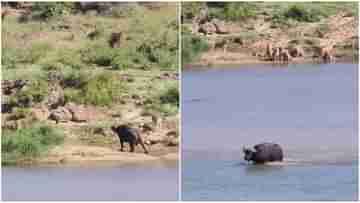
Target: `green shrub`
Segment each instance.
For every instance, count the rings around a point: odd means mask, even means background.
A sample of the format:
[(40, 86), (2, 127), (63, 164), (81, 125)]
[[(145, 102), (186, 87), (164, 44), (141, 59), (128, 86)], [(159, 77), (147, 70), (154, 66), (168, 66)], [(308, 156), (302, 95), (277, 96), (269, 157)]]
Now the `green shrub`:
[(235, 21), (242, 20), (246, 20), (246, 19), (255, 17), (256, 15), (255, 10), (256, 12), (256, 8), (253, 4), (245, 2), (237, 2), (233, 3), (227, 3), (224, 9), (224, 15), (225, 19)]
[(256, 17), (256, 6), (254, 3), (242, 2), (230, 2), (232, 3), (227, 3), (223, 5), (219, 6), (213, 6), (215, 7), (209, 9), (209, 17), (212, 18), (219, 18), (224, 20), (233, 21), (241, 21), (248, 20), (248, 19)]
[(10, 102), (13, 106), (24, 107), (29, 107), (33, 105), (35, 103), (39, 103), (43, 101), (48, 93), (48, 85), (47, 81), (38, 79), (40, 80), (37, 80), (31, 81), (29, 85), (23, 90), (18, 92), (14, 95), (11, 97)]
[(205, 2), (185, 2), (183, 3), (182, 4), (182, 15), (185, 20), (191, 19), (195, 17), (200, 11), (200, 9), (204, 7), (205, 6)]
[(90, 104), (98, 106), (107, 106), (112, 104), (119, 100), (122, 93), (126, 92), (127, 89), (123, 82), (117, 78), (111, 73), (101, 73), (91, 78), (82, 85), (80, 89), (75, 89), (69, 88), (65, 90), (65, 100), (68, 102), (73, 102), (86, 104)]
[(191, 34), (187, 31), (184, 31), (182, 36), (182, 63), (185, 64), (189, 63), (197, 59), (200, 55), (202, 53), (208, 50), (209, 48), (209, 46), (207, 42), (203, 39), (197, 36), (195, 36)]
[(159, 96), (160, 102), (163, 104), (170, 104), (174, 105), (179, 106), (179, 90), (178, 86), (171, 86), (163, 93)]
[(29, 50), (26, 51), (25, 54), (24, 58), (22, 62), (26, 63), (30, 63), (33, 64), (37, 62), (41, 59), (46, 57), (47, 53), (48, 53), (51, 51), (52, 47), (47, 43), (38, 43), (32, 45)]
[(112, 9), (112, 17), (119, 18), (123, 18), (127, 17), (128, 18), (135, 15), (136, 13), (136, 8), (133, 6), (127, 6), (123, 7), (116, 7)]
[(8, 69), (12, 68), (16, 68), (18, 63), (20, 62), (20, 58), (19, 53), (20, 50), (12, 48), (6, 47), (4, 48), (2, 48), (1, 63), (4, 68), (8, 68)]
[(162, 113), (166, 115), (172, 115), (178, 113), (179, 103), (179, 90), (178, 85), (176, 85), (170, 84), (160, 89), (158, 93), (156, 94), (151, 98), (150, 97), (151, 102), (150, 104), (145, 106), (145, 110), (148, 111), (154, 111)]
[(321, 17), (327, 16), (327, 14), (320, 9), (312, 8), (308, 9), (303, 6), (299, 5), (294, 5), (290, 7), (289, 8), (289, 9), (283, 13), (283, 15), (284, 17), (293, 19), (300, 22), (315, 22), (320, 21)]
[(40, 156), (47, 152), (50, 147), (56, 145), (63, 143), (64, 139), (64, 135), (58, 131), (48, 126), (40, 125), (29, 128), (25, 128), (19, 129), (13, 132), (9, 132), (3, 135), (1, 140), (2, 144), (2, 162), (5, 163), (10, 163), (8, 162), (16, 163), (16, 161), (25, 158), (35, 158)]
[(151, 68), (151, 63), (144, 57), (142, 53), (137, 51), (135, 47), (128, 47), (124, 49), (117, 49), (115, 53), (116, 53), (111, 63), (112, 68), (116, 70), (137, 69), (141, 69), (145, 70)]
[(57, 57), (57, 61), (61, 63), (74, 69), (82, 69), (86, 68), (86, 65), (82, 62), (81, 57), (81, 56), (78, 50), (60, 49), (62, 50), (57, 51), (56, 55)]
[(74, 7), (74, 4), (71, 2), (34, 2), (33, 11), (34, 12), (33, 16), (36, 17), (43, 19), (48, 19), (52, 17), (56, 17), (65, 15), (69, 14)]
[(89, 78), (90, 77), (87, 72), (76, 70), (71, 70), (71, 71), (64, 73), (64, 78), (62, 82), (61, 80), (61, 86), (65, 88), (81, 88), (86, 82)]
[(115, 54), (114, 49), (106, 45), (98, 43), (90, 45), (86, 48), (81, 50), (81, 56), (83, 61), (88, 64), (95, 64), (101, 66), (111, 66), (112, 64), (113, 58), (114, 60)]

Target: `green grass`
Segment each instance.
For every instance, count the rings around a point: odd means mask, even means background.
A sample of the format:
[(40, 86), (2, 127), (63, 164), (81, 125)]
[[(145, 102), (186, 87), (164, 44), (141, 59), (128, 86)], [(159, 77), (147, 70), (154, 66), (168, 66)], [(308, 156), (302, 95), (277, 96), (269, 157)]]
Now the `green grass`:
[(91, 104), (97, 106), (108, 106), (117, 103), (122, 95), (126, 93), (127, 89), (126, 84), (109, 71), (104, 73), (100, 73), (86, 80), (86, 79), (80, 84), (78, 88), (66, 88), (64, 92), (65, 94), (65, 102), (73, 102), (83, 104)]
[(2, 144), (2, 165), (13, 164), (25, 159), (32, 159), (37, 158), (43, 155), (53, 146), (58, 145), (63, 143), (64, 139), (64, 135), (59, 131), (48, 126), (41, 125), (28, 128), (24, 128), (11, 132), (4, 132), (1, 140)]
[(185, 64), (185, 65), (194, 61), (202, 54), (200, 53), (206, 52), (209, 48), (209, 46), (207, 42), (203, 39), (199, 37), (192, 35), (189, 31), (185, 30), (183, 30), (182, 39), (182, 63)]
[(173, 115), (178, 113), (179, 105), (179, 91), (178, 84), (173, 82), (172, 82), (162, 84), (158, 87), (158, 91), (149, 98), (151, 100), (151, 104), (147, 105), (145, 108), (146, 111), (153, 111), (162, 113), (164, 115), (168, 116)]

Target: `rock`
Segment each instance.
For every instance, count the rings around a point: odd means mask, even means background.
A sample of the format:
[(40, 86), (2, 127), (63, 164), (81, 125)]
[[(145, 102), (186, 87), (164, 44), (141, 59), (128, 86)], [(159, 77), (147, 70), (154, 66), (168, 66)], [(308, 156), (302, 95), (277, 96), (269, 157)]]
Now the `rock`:
[(51, 111), (49, 118), (49, 119), (54, 120), (55, 120), (57, 124), (59, 121), (62, 122), (66, 122), (71, 120), (72, 119), (72, 115), (70, 111), (67, 108), (63, 107), (59, 107), (56, 109)]
[(46, 108), (42, 107), (40, 108), (33, 108), (30, 110), (32, 115), (36, 120), (40, 121), (44, 121), (48, 119), (50, 115), (50, 111)]
[(175, 131), (170, 131), (166, 133), (166, 136), (169, 137), (173, 136), (174, 137), (178, 137), (178, 133)]
[(168, 146), (178, 146), (179, 144), (179, 138), (174, 136), (168, 136), (164, 141), (165, 145)]
[(141, 127), (143, 133), (144, 132), (154, 131), (154, 129), (152, 125), (148, 123), (142, 123), (140, 127)]
[(5, 95), (10, 95), (15, 93), (20, 90), (29, 83), (28, 82), (27, 80), (3, 80), (1, 84), (2, 88), (2, 93)]
[(178, 129), (179, 120), (178, 116), (171, 116), (173, 117), (168, 117), (163, 120), (161, 126), (163, 129), (174, 130)]
[(163, 142), (165, 138), (164, 136), (156, 135), (148, 135), (145, 139), (145, 143), (152, 145), (157, 144)]
[(225, 25), (224, 21), (222, 21), (218, 19), (214, 18), (211, 22), (215, 27), (216, 31), (214, 31), (218, 34), (225, 34), (229, 33), (229, 31)]
[(48, 95), (44, 100), (42, 103), (42, 104), (47, 106), (50, 109), (55, 109), (60, 106), (63, 106), (65, 102), (64, 94), (63, 90), (60, 85), (56, 85), (58, 84), (54, 85), (50, 85), (49, 89), (48, 90)]
[(198, 31), (200, 33), (202, 33), (206, 35), (211, 34), (212, 34), (216, 33), (216, 29), (215, 25), (209, 22), (207, 22), (205, 23), (200, 25)]
[(92, 109), (88, 108), (83, 107), (85, 106), (80, 105), (76, 105), (73, 103), (68, 103), (65, 107), (69, 110), (72, 115), (72, 119), (71, 120), (75, 122), (86, 122), (92, 119), (91, 118), (91, 117), (96, 115), (97, 113), (98, 112), (94, 112)]

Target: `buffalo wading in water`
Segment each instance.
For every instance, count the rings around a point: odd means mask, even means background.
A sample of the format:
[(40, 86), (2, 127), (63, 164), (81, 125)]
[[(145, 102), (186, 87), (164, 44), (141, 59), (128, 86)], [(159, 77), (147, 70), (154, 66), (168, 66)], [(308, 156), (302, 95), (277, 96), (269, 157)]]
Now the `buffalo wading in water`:
[(256, 164), (263, 164), (267, 162), (282, 161), (283, 159), (283, 153), (282, 149), (278, 144), (272, 143), (262, 143), (254, 146), (255, 151), (251, 150), (253, 149), (245, 148), (244, 146), (243, 151), (245, 155), (244, 158), (247, 161), (252, 161)]
[(120, 140), (120, 144), (121, 146), (120, 151), (123, 151), (124, 146), (124, 142), (125, 142), (129, 143), (130, 147), (130, 152), (134, 152), (135, 150), (135, 146), (139, 144), (141, 145), (144, 150), (144, 151), (147, 155), (148, 152), (140, 135), (140, 134), (137, 129), (129, 127), (130, 126), (125, 125), (121, 125), (119, 126), (112, 126), (111, 129), (114, 133), (116, 133)]

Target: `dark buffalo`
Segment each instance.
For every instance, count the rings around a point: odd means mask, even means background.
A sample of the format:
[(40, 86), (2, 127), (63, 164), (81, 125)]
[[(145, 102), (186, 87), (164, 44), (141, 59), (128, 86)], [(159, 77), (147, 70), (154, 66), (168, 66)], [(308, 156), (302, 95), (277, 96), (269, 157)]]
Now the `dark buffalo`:
[(282, 149), (278, 144), (272, 143), (262, 143), (254, 146), (255, 151), (251, 150), (253, 149), (245, 148), (243, 149), (244, 155), (245, 153), (244, 159), (247, 161), (252, 161), (257, 164), (263, 164), (267, 162), (280, 161), (284, 160), (283, 159), (283, 153)]
[(125, 142), (129, 143), (130, 147), (130, 152), (134, 152), (136, 144), (140, 144), (144, 150), (144, 151), (147, 155), (148, 152), (140, 135), (140, 134), (137, 129), (129, 127), (130, 126), (125, 125), (121, 125), (119, 126), (112, 126), (111, 129), (113, 132), (117, 134), (120, 140), (121, 148), (120, 150), (123, 151), (124, 143)]

